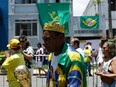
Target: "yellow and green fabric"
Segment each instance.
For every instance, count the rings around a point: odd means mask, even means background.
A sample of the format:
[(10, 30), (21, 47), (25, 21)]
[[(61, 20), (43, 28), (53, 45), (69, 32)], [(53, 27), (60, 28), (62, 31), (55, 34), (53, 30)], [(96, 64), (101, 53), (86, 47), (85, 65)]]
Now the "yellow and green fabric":
[[(55, 74), (55, 78), (54, 83), (55, 81), (55, 87), (87, 87), (86, 80), (86, 73), (85, 69), (86, 70), (84, 61), (81, 55), (70, 45), (66, 43), (65, 43), (59, 58), (57, 68), (56, 66)], [(50, 70), (48, 70), (47, 79), (47, 83), (46, 87), (49, 87), (50, 77)], [(52, 52), (49, 56), (49, 67), (50, 69), (52, 57), (53, 53)]]
[(91, 60), (91, 49), (84, 49), (84, 62), (90, 62)]
[[(38, 11), (39, 14), (38, 15), (40, 23), (43, 29), (45, 25), (46, 27), (46, 23), (50, 25), (53, 24), (59, 24), (63, 26), (63, 27), (58, 28), (59, 29), (62, 29), (61, 32), (67, 34), (69, 34), (69, 25), (70, 11), (70, 6), (71, 6), (70, 2), (64, 2), (60, 3), (38, 3), (36, 4)], [(58, 31), (60, 30), (57, 30), (57, 27), (55, 27), (54, 31)]]
[(99, 27), (99, 16), (81, 16), (80, 19), (80, 27), (84, 29), (89, 29), (93, 30), (94, 29), (98, 29)]
[(25, 65), (24, 57), (22, 53), (19, 52), (15, 54), (6, 59), (6, 61), (2, 64), (2, 68), (3, 66), (7, 71), (7, 80), (9, 83), (9, 87), (20, 87), (19, 83), (17, 82), (15, 76), (14, 75), (14, 71), (17, 66), (21, 65)]

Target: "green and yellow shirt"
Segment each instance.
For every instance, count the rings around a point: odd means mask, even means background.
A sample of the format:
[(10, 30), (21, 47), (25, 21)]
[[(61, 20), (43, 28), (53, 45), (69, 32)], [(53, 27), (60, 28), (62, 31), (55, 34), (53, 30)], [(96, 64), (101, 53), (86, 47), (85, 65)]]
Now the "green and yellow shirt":
[[(86, 73), (85, 69), (86, 70), (84, 61), (81, 55), (70, 45), (65, 43), (61, 53), (58, 59), (58, 64), (57, 64), (54, 76), (51, 76), (53, 75), (50, 73), (54, 73), (50, 71), (52, 70), (51, 63), (51, 62), (53, 55), (53, 54), (52, 52), (49, 56), (49, 68), (47, 76), (47, 85), (45, 86), (50, 87), (87, 87), (86, 80)], [(54, 77), (55, 78), (51, 78), (53, 77)]]

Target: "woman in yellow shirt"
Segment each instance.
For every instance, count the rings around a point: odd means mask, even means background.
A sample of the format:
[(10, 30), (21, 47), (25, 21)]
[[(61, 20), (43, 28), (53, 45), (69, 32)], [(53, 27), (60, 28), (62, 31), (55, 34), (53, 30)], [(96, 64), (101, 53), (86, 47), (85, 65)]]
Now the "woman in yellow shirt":
[(20, 51), (20, 44), (19, 40), (15, 39), (12, 39), (8, 45), (6, 46), (10, 48), (13, 54), (9, 56), (7, 55), (9, 55), (7, 51), (6, 57), (7, 57), (5, 61), (2, 65), (2, 67), (4, 67), (7, 71), (7, 80), (9, 84), (9, 87), (20, 87), (20, 86), (16, 79), (14, 75), (14, 71), (17, 66), (21, 65), (25, 65), (24, 57), (22, 53)]

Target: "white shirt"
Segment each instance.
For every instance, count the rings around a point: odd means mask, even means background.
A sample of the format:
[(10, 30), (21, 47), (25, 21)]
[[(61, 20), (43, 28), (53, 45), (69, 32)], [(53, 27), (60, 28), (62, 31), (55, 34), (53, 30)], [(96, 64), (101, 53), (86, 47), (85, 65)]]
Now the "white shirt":
[(97, 61), (98, 64), (103, 62), (103, 55), (104, 57), (101, 46), (98, 50)]
[(83, 57), (84, 59), (84, 52), (81, 48), (77, 48), (76, 51), (80, 53)]
[(36, 51), (36, 54), (43, 54), (44, 52), (43, 48), (42, 47), (40, 48)]
[(54, 73), (58, 64), (58, 62), (60, 55), (56, 56), (53, 54), (51, 62), (51, 65), (53, 68)]
[(103, 66), (101, 70), (101, 72), (106, 73), (108, 72), (110, 64), (111, 64), (112, 60), (113, 59), (110, 60), (106, 62), (104, 60)]
[[(44, 51), (42, 47), (40, 48), (38, 48), (38, 50), (36, 52), (37, 55), (42, 54), (44, 54)], [(38, 57), (36, 57), (36, 61), (38, 61), (39, 60), (40, 62), (40, 58)], [(43, 57), (42, 60), (43, 62)]]

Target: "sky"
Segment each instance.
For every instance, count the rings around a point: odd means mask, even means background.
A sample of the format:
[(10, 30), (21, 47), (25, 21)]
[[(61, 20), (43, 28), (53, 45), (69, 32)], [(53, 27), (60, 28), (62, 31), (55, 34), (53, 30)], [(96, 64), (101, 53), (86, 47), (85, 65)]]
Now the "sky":
[(73, 16), (82, 16), (84, 11), (90, 0), (73, 0)]

